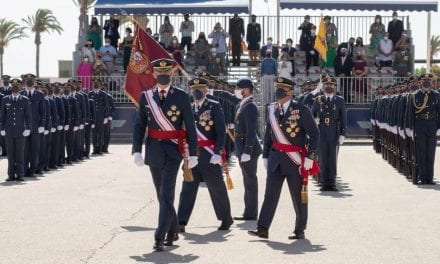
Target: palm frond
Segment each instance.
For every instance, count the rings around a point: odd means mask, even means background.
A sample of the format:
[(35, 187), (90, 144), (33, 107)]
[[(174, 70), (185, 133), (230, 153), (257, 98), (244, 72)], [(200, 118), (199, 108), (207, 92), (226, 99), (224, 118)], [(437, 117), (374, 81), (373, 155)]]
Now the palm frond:
[(20, 25), (13, 21), (5, 19), (6, 18), (1, 18), (0, 21), (0, 47), (4, 47), (7, 46), (10, 41), (16, 39), (20, 39), (28, 36), (24, 32), (25, 27), (21, 27)]

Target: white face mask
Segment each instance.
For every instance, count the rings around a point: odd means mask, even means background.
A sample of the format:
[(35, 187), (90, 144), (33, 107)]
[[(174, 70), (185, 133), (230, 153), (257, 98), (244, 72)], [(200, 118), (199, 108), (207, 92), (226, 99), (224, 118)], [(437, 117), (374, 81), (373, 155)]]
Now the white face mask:
[(292, 43), (288, 42), (290, 43), (287, 43), (287, 46), (290, 47), (292, 46)]
[(390, 38), (386, 36), (385, 35), (384, 40), (388, 40)]
[(272, 45), (272, 41), (267, 41), (268, 46), (269, 45)]

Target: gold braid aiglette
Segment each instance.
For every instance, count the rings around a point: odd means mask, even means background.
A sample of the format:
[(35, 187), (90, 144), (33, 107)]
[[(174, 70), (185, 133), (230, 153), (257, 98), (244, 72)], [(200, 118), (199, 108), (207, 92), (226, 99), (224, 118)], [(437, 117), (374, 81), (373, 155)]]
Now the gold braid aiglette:
[(426, 108), (428, 101), (429, 97), (428, 94), (425, 94), (423, 102), (421, 106), (418, 106), (416, 103), (415, 97), (416, 97), (414, 93), (413, 98), (413, 104), (416, 109), (416, 112), (415, 113), (417, 114), (424, 110)]

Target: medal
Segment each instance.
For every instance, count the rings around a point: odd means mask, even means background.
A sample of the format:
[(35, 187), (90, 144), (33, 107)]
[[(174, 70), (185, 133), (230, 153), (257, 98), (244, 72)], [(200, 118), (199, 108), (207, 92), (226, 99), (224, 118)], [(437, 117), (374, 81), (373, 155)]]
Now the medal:
[(171, 108), (171, 110), (175, 111), (177, 109), (176, 105), (172, 105)]
[(206, 126), (206, 122), (205, 121), (201, 121), (200, 124), (201, 126), (205, 127)]
[(210, 131), (211, 127), (210, 126), (206, 126), (205, 129), (205, 131)]
[(178, 110), (174, 113), (178, 116), (180, 115), (180, 110)]
[(172, 116), (173, 114), (173, 113), (170, 109), (167, 113), (168, 116)]
[(295, 131), (294, 133), (293, 131), (291, 134), (290, 132), (290, 137), (294, 138), (296, 135)]
[(295, 131), (297, 134), (300, 130), (300, 128), (298, 127), (296, 127)]
[(288, 127), (286, 130), (287, 133), (291, 133), (292, 132), (292, 128)]
[(211, 119), (208, 123), (211, 127), (214, 123)]
[(171, 119), (172, 122), (176, 122), (177, 121), (177, 117), (176, 116), (172, 116)]

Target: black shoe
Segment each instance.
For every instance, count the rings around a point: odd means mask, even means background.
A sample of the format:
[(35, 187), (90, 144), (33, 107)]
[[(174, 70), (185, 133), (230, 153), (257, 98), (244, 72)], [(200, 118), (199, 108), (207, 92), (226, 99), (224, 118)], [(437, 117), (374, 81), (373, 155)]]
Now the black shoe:
[(229, 230), (230, 226), (235, 222), (231, 219), (227, 221), (222, 221), (221, 225), (218, 228), (219, 231), (224, 231)]
[(50, 171), (50, 169), (48, 168), (44, 168), (43, 171), (46, 172)]
[(166, 240), (164, 244), (166, 246), (173, 246), (173, 242), (177, 241), (179, 238), (178, 234), (176, 233), (168, 233), (168, 234), (165, 240)]
[(334, 186), (330, 186), (328, 190), (329, 191), (334, 192), (338, 192), (338, 189)]
[(428, 184), (428, 181), (426, 180), (421, 180), (421, 183), (420, 184), (424, 185)]
[(74, 164), (70, 161), (66, 161), (66, 165), (72, 165)]
[(56, 165), (52, 166), (50, 166), (49, 169), (52, 170), (57, 170), (58, 169)]
[(428, 180), (426, 184), (431, 185), (436, 185), (436, 183), (432, 180)]
[(101, 152), (104, 152), (102, 153), (109, 154), (109, 151), (107, 150), (105, 150)]
[(26, 173), (25, 177), (36, 177), (35, 174), (31, 173), (27, 174)]
[(43, 175), (43, 174), (42, 170), (37, 170), (36, 169), (35, 174), (39, 175)]
[(18, 182), (22, 182), (25, 180), (21, 177), (19, 177), (14, 180)]
[(241, 216), (236, 216), (238, 217), (233, 217), (233, 220), (244, 221), (252, 221), (257, 220), (257, 217), (253, 217)]
[(157, 252), (160, 252), (164, 250), (164, 245), (162, 240), (156, 240), (153, 246), (153, 250)]
[(293, 233), (292, 235), (287, 238), (290, 240), (305, 239), (305, 234), (303, 233)]
[(56, 167), (63, 168), (64, 166), (64, 165), (60, 163), (61, 164), (57, 164)]
[(6, 182), (16, 181), (15, 180), (14, 178), (13, 178), (8, 177), (6, 180)]
[(259, 236), (257, 237), (268, 239), (268, 230), (263, 228), (257, 228), (257, 230), (250, 230), (249, 229), (248, 234), (254, 236)]
[(185, 233), (185, 226), (187, 225), (183, 224), (179, 224), (179, 231), (178, 229), (179, 233)]

